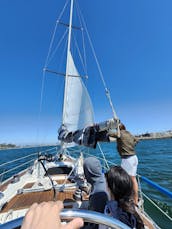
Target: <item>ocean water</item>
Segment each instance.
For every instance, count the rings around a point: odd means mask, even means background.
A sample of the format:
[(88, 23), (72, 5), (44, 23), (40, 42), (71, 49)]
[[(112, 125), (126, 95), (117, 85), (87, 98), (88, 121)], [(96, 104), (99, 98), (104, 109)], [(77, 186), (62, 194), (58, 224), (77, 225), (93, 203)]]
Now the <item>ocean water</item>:
[[(156, 140), (142, 140), (137, 144), (136, 149), (139, 161), (138, 170), (138, 174), (146, 177), (172, 192), (172, 139), (160, 139)], [(0, 150), (0, 175), (7, 170), (13, 169), (15, 167), (20, 166), (15, 173), (16, 173), (25, 168), (32, 163), (32, 161), (28, 164), (24, 164), (28, 161), (35, 159), (37, 156), (37, 152), (42, 150), (51, 149), (51, 145), (46, 147), (37, 147), (16, 149)], [(172, 199), (160, 193), (143, 182), (141, 182), (142, 186), (142, 190), (147, 194), (149, 194), (149, 197), (159, 204), (160, 208), (161, 206), (172, 218)], [(101, 146), (105, 154), (107, 160), (111, 163), (120, 164), (120, 158), (116, 149), (116, 143), (102, 143)], [(101, 157), (100, 151), (98, 149), (89, 149), (89, 154)], [(1, 164), (6, 163), (12, 160), (20, 158), (21, 157), (27, 157), (21, 160), (17, 160), (12, 164), (7, 164), (2, 167)], [(2, 176), (0, 176), (1, 181), (11, 176), (15, 171), (11, 171), (9, 174), (5, 174)], [(33, 155), (28, 158), (28, 155)], [(48, 152), (51, 153), (51, 150)]]

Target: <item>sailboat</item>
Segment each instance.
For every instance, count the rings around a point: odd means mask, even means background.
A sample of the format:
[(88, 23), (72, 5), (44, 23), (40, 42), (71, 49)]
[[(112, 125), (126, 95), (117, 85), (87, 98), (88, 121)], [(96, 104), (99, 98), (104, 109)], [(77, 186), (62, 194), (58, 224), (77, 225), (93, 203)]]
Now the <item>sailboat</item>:
[[(0, 190), (0, 228), (16, 228), (20, 227), (24, 216), (31, 205), (35, 202), (40, 203), (44, 201), (56, 200), (60, 200), (64, 202), (65, 210), (61, 212), (61, 217), (65, 220), (80, 216), (87, 222), (102, 224), (112, 228), (128, 229), (129, 227), (123, 223), (111, 217), (103, 215), (103, 214), (82, 209), (82, 203), (87, 204), (89, 199), (88, 193), (80, 190), (79, 187), (82, 187), (82, 190), (87, 189), (89, 185), (84, 177), (83, 164), (84, 157), (88, 157), (89, 153), (86, 147), (81, 146), (77, 147), (74, 143), (67, 144), (66, 142), (61, 141), (59, 145), (37, 153), (37, 157), (34, 161), (32, 165), (9, 178), (1, 183)], [(74, 131), (93, 125), (94, 121), (94, 116), (92, 103), (87, 89), (82, 79), (87, 77), (81, 76), (78, 71), (73, 57), (71, 45), (72, 35), (72, 30), (78, 29), (78, 27), (72, 24), (74, 4), (74, 0), (70, 0), (70, 11), (69, 24), (62, 22), (59, 16), (55, 29), (57, 28), (57, 24), (61, 26), (67, 27), (68, 36), (66, 57), (66, 72), (62, 73), (49, 69), (47, 65), (48, 61), (46, 61), (43, 74), (50, 73), (64, 76), (65, 81), (64, 90), (62, 116), (62, 120), (61, 124), (66, 126), (69, 131)], [(141, 203), (139, 211), (142, 218), (145, 224), (145, 228), (160, 228), (156, 222), (145, 212), (143, 202), (143, 194), (140, 190)], [(109, 92), (103, 79), (105, 90), (114, 118), (118, 120)], [(98, 143), (98, 147), (100, 151), (102, 164), (107, 170), (109, 166), (100, 145)], [(51, 41), (48, 57), (50, 56), (52, 46), (55, 32)], [(172, 194), (163, 188), (158, 188), (169, 196)], [(83, 23), (82, 32), (84, 27), (87, 32), (88, 32), (84, 21), (80, 18)], [(95, 57), (95, 52), (91, 43), (92, 50)], [(63, 10), (64, 11), (69, 3), (67, 2)], [(149, 183), (155, 186), (153, 183), (145, 179)], [(13, 163), (16, 161), (14, 160), (8, 163)], [(8, 172), (6, 170), (2, 175)], [(167, 217), (170, 223), (171, 219)], [(25, 158), (29, 158), (28, 154)], [(13, 171), (11, 168), (9, 172)], [(145, 178), (140, 176), (143, 180)], [(90, 40), (89, 34), (88, 39)]]

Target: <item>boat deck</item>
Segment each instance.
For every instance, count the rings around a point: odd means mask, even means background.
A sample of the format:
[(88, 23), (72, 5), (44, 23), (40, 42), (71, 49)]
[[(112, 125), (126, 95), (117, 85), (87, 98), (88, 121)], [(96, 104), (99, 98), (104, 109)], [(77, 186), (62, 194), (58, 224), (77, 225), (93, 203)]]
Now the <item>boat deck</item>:
[[(6, 213), (12, 210), (14, 211), (16, 210), (20, 210), (29, 208), (33, 203), (40, 203), (48, 201), (56, 201), (58, 200), (63, 201), (65, 209), (66, 208), (73, 208), (76, 203), (76, 201), (73, 196), (77, 188), (74, 186), (75, 187), (68, 189), (63, 190), (65, 191), (56, 191), (56, 195), (54, 199), (54, 194), (53, 190), (35, 191), (31, 192), (27, 192), (19, 194), (16, 194), (10, 201), (5, 204), (4, 205), (1, 210), (0, 213)], [(154, 226), (148, 219), (145, 215), (140, 212), (138, 212), (147, 228), (152, 229), (156, 228)], [(31, 190), (35, 183), (33, 182), (29, 182), (22, 187), (20, 187), (24, 190)], [(57, 175), (55, 180), (58, 184), (63, 184), (64, 182), (67, 184), (73, 183), (69, 180), (61, 179), (57, 179)], [(0, 190), (0, 191), (4, 191), (8, 186), (11, 182), (12, 178), (5, 183), (1, 185)], [(89, 197), (84, 191), (83, 194), (83, 201), (88, 201)], [(21, 176), (25, 173), (21, 173), (20, 176)], [(62, 174), (65, 176), (66, 178), (66, 174)]]
[[(15, 195), (9, 202), (4, 205), (0, 212), (0, 213), (4, 213), (7, 212), (12, 209), (13, 210), (18, 210), (28, 208), (34, 203), (39, 203), (49, 201), (56, 201), (58, 200), (63, 201), (64, 205), (64, 207), (71, 208), (72, 208), (72, 204), (75, 203), (73, 196), (76, 190), (76, 188), (71, 188), (73, 189), (68, 189), (62, 192), (56, 191), (56, 195), (54, 199), (54, 194), (53, 190), (42, 191), (30, 192), (19, 194)], [(33, 183), (28, 183), (22, 188), (25, 189), (30, 189), (35, 184)], [(88, 200), (88, 197), (86, 193), (83, 196), (83, 200)], [(58, 180), (58, 184), (63, 184), (64, 180)], [(71, 183), (68, 179), (66, 182), (67, 184)], [(3, 190), (5, 186), (4, 184), (3, 188)]]
[[(17, 210), (26, 208), (30, 207), (33, 203), (40, 203), (46, 201), (53, 201), (54, 199), (54, 195), (52, 190), (48, 191), (38, 192), (19, 194), (15, 196), (5, 205), (1, 211), (1, 213), (9, 211), (10, 209)], [(74, 190), (72, 191), (58, 192), (57, 191), (55, 200), (59, 200), (64, 201), (64, 203), (70, 202), (74, 202), (73, 196), (74, 192)]]
[[(54, 199), (53, 200), (54, 195), (52, 190), (49, 191), (39, 192), (20, 194), (17, 195), (13, 198), (12, 198), (10, 202), (5, 205), (1, 211), (1, 213), (3, 213), (7, 212), (12, 209), (13, 210), (18, 210), (28, 208), (34, 203), (40, 203), (46, 201), (53, 201)], [(67, 208), (73, 208), (72, 203), (75, 203), (75, 199), (74, 201), (73, 196), (75, 190), (71, 190), (73, 191), (58, 192), (57, 191), (55, 200), (60, 200), (64, 202), (64, 207)], [(153, 229), (155, 228), (149, 220), (141, 214), (140, 215), (144, 223), (149, 229)], [(89, 197), (85, 196), (84, 200), (88, 200), (88, 198)]]

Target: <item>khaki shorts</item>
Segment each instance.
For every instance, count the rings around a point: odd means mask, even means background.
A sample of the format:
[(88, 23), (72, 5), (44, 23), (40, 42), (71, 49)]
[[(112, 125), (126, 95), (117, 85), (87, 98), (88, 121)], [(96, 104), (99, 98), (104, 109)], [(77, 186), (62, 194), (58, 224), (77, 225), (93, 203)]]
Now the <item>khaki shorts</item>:
[(134, 155), (127, 158), (122, 158), (121, 165), (122, 168), (131, 176), (136, 176), (137, 173), (138, 159), (136, 155)]

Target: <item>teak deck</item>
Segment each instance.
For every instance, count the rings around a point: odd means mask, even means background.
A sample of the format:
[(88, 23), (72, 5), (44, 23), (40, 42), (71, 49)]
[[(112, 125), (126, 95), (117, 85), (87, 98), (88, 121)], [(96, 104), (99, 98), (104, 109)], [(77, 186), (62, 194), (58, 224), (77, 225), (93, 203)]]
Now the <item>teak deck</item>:
[[(53, 190), (43, 191), (32, 192), (28, 193), (18, 194), (13, 197), (9, 202), (4, 205), (0, 212), (0, 213), (4, 213), (9, 211), (12, 210), (19, 210), (28, 208), (34, 203), (39, 203), (37, 204), (48, 201), (60, 200), (64, 202), (64, 208), (66, 203), (66, 208), (72, 208), (72, 204), (75, 203), (73, 196), (76, 190), (76, 188), (72, 188), (74, 189), (66, 190), (64, 192), (60, 192), (56, 191), (56, 197), (54, 200), (54, 194)], [(144, 223), (149, 229), (153, 229), (155, 228), (152, 224), (143, 214), (140, 214), (141, 217)], [(0, 187), (0, 191), (3, 191), (8, 185), (11, 181), (10, 179), (9, 181), (4, 184)], [(26, 189), (30, 189), (35, 184), (33, 183), (28, 183), (22, 188)], [(89, 197), (86, 194), (83, 196), (83, 200), (88, 200)], [(64, 179), (60, 180), (57, 180), (58, 184), (63, 184), (64, 180)], [(71, 183), (68, 179), (66, 182), (67, 183)]]
[[(29, 193), (19, 194), (12, 198), (9, 203), (6, 204), (3, 208), (1, 212), (6, 212), (10, 210), (10, 209), (17, 210), (25, 208), (27, 208), (36, 202), (36, 203), (40, 203), (46, 201), (52, 201), (53, 199), (53, 191), (51, 190), (49, 191), (45, 191)], [(56, 200), (60, 200), (66, 202), (74, 202), (73, 195), (75, 190), (72, 191), (58, 192), (57, 191)]]
[[(8, 212), (6, 211), (13, 210), (18, 210), (28, 208), (34, 203), (39, 203), (48, 201), (59, 200), (63, 201), (65, 205), (65, 203), (71, 203), (71, 205), (75, 202), (73, 195), (76, 190), (76, 188), (72, 188), (74, 189), (66, 190), (64, 192), (60, 192), (56, 191), (56, 196), (54, 200), (54, 194), (53, 190), (43, 191), (31, 192), (27, 193), (17, 194), (7, 203), (5, 204), (0, 212), (1, 213)], [(33, 183), (28, 183), (22, 188), (26, 189), (30, 189), (35, 184)], [(63, 184), (64, 180), (64, 179), (60, 180), (57, 180), (58, 184)], [(88, 196), (85, 194), (83, 197), (84, 200), (88, 200)], [(3, 185), (3, 189), (8, 186), (7, 185), (11, 182), (9, 182)], [(66, 182), (67, 184), (71, 183), (68, 179)], [(67, 206), (70, 207), (72, 208), (72, 206)]]

